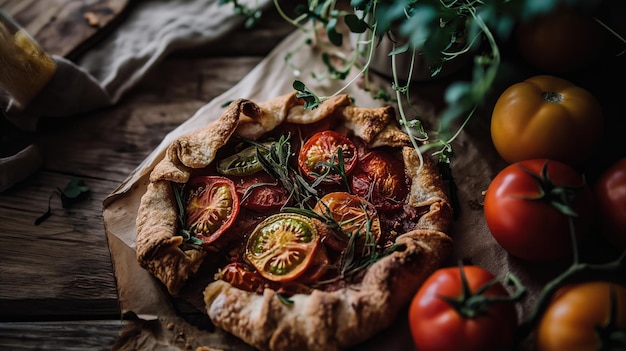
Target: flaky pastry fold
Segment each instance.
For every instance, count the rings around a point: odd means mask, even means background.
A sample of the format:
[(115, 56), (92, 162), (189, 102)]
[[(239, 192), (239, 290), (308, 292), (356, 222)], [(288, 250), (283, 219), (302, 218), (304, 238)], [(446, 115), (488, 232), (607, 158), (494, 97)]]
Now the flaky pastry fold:
[(311, 294), (297, 294), (292, 297), (294, 304), (284, 305), (273, 290), (267, 289), (262, 295), (238, 289), (222, 280), (211, 282), (203, 292), (207, 313), (215, 325), (233, 334), (253, 346), (262, 350), (339, 350), (362, 342), (391, 324), (425, 279), (440, 265), (451, 250), (452, 242), (446, 233), (452, 217), (452, 211), (445, 193), (441, 178), (434, 164), (426, 156), (422, 163), (407, 136), (396, 126), (393, 107), (363, 108), (354, 106), (347, 95), (337, 95), (313, 110), (303, 109), (304, 102), (292, 93), (261, 103), (240, 99), (232, 102), (217, 119), (203, 128), (179, 137), (169, 145), (163, 158), (151, 172), (147, 189), (140, 202), (136, 223), (136, 250), (139, 263), (163, 283), (171, 294), (177, 294), (185, 283), (199, 268), (207, 254), (202, 247), (185, 245), (179, 231), (176, 205), (171, 183), (186, 183), (194, 170), (206, 167), (214, 161), (218, 150), (235, 135), (250, 139), (258, 139), (284, 122), (303, 124), (315, 123), (326, 118), (337, 118), (344, 128), (360, 138), (371, 148), (382, 146), (401, 147), (407, 175), (412, 181), (408, 205), (421, 209), (424, 214), (419, 220), (415, 229), (398, 236), (395, 241), (403, 247), (371, 265), (359, 283), (332, 291), (313, 290)]

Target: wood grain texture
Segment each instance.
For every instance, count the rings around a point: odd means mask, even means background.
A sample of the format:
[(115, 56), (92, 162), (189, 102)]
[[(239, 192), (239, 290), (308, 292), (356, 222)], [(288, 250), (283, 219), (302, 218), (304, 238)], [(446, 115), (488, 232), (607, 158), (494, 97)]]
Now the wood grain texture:
[(42, 47), (49, 53), (70, 58), (75, 58), (84, 50), (116, 25), (123, 17), (124, 12), (130, 4), (131, 0), (48, 0), (44, 1), (32, 0), (1, 0), (0, 7), (8, 14), (39, 42)]
[(3, 350), (21, 351), (26, 350), (61, 350), (68, 351), (85, 350), (102, 351), (111, 349), (123, 324), (121, 320), (84, 320), (79, 321), (38, 322), (24, 323), (0, 323), (0, 345)]

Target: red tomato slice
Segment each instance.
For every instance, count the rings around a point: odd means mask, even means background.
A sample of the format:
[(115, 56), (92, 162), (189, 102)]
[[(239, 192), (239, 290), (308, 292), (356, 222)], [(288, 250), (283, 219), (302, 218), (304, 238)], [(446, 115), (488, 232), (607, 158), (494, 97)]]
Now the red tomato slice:
[(303, 174), (309, 179), (314, 180), (324, 175), (322, 182), (327, 184), (340, 182), (342, 178), (340, 173), (333, 169), (329, 169), (329, 165), (339, 166), (339, 149), (341, 149), (341, 153), (343, 160), (343, 169), (346, 176), (350, 174), (356, 165), (358, 158), (358, 154), (357, 149), (353, 142), (345, 136), (333, 131), (327, 130), (315, 134), (305, 143), (299, 153), (298, 160), (298, 165)]
[(235, 262), (227, 265), (219, 272), (219, 278), (239, 289), (247, 291), (258, 291), (266, 286), (266, 281), (261, 276), (254, 272), (248, 270), (240, 263)]
[(186, 228), (194, 235), (200, 239), (206, 244), (210, 244), (219, 238), (223, 233), (227, 229), (232, 225), (239, 211), (239, 199), (236, 193), (234, 183), (228, 178), (217, 176), (199, 176), (191, 180), (188, 184), (186, 210)]
[(360, 161), (357, 169), (353, 172), (351, 186), (353, 193), (362, 197), (373, 203), (377, 210), (383, 212), (389, 212), (402, 208), (409, 191), (405, 174), (403, 163), (399, 160), (388, 154), (381, 151), (372, 151), (363, 156)]
[(241, 200), (241, 205), (246, 208), (256, 211), (278, 210), (287, 203), (289, 195), (285, 189), (277, 183), (275, 179), (265, 172), (258, 172), (252, 175), (240, 177), (233, 177), (237, 192)]

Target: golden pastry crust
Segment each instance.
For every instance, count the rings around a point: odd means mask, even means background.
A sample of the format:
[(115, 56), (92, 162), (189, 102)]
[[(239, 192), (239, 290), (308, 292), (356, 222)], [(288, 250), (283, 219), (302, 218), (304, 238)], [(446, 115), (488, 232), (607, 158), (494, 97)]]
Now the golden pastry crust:
[(210, 283), (204, 291), (204, 298), (207, 313), (215, 325), (239, 337), (247, 343), (261, 350), (340, 350), (359, 344), (392, 324), (426, 278), (440, 266), (452, 250), (452, 239), (445, 234), (452, 217), (452, 210), (447, 200), (441, 179), (430, 159), (425, 158), (422, 167), (414, 149), (405, 146), (402, 153), (406, 163), (406, 171), (413, 182), (409, 193), (411, 206), (419, 208), (427, 208), (426, 214), (421, 217), (415, 229), (398, 237), (395, 244), (403, 244), (405, 248), (381, 259), (368, 268), (363, 279), (360, 283), (333, 291), (313, 290), (312, 294), (297, 294), (289, 298), (294, 302), (288, 305), (281, 301), (274, 290), (265, 289), (263, 295), (238, 289), (226, 282), (220, 280)]
[(137, 219), (136, 254), (141, 265), (162, 281), (171, 294), (176, 294), (202, 263), (206, 255), (201, 247), (184, 245), (182, 236), (178, 235), (177, 209), (171, 183), (187, 183), (194, 169), (206, 167), (214, 161), (217, 151), (234, 135), (256, 140), (282, 123), (310, 124), (330, 117), (339, 119), (342, 128), (361, 138), (368, 147), (390, 146), (396, 148), (401, 147), (407, 176), (411, 181), (408, 204), (420, 210), (421, 215), (414, 230), (397, 236), (395, 242), (403, 247), (369, 266), (360, 282), (330, 291), (314, 290), (309, 294), (296, 294), (290, 298), (295, 303), (287, 305), (278, 298), (275, 291), (266, 288), (263, 294), (241, 290), (221, 280), (210, 283), (204, 292), (207, 313), (214, 324), (235, 335), (251, 345), (263, 350), (283, 350), (300, 348), (310, 350), (339, 350), (362, 342), (391, 324), (429, 274), (438, 268), (451, 250), (452, 242), (446, 233), (453, 214), (443, 187), (443, 183), (433, 163), (427, 157), (422, 162), (410, 144), (408, 137), (390, 122), (394, 120), (394, 113), (391, 107), (369, 109), (352, 106), (348, 95), (335, 96), (313, 111), (303, 109), (303, 102), (292, 93), (259, 104), (243, 99), (232, 102), (217, 120), (203, 128), (178, 138), (167, 149), (163, 160), (158, 163), (150, 175), (150, 182), (140, 204)]

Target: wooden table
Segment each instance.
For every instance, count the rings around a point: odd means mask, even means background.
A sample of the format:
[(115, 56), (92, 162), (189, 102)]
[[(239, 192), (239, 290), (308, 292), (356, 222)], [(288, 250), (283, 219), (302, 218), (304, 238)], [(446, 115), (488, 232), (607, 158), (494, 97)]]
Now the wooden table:
[[(267, 12), (256, 31), (241, 29), (229, 35), (227, 41), (213, 45), (209, 50), (181, 53), (166, 60), (116, 106), (83, 115), (43, 122), (36, 133), (25, 133), (12, 128), (5, 121), (0, 124), (2, 137), (13, 142), (2, 147), (16, 149), (31, 142), (36, 143), (43, 152), (43, 168), (23, 182), (0, 194), (0, 350), (110, 350), (115, 341), (123, 323), (118, 305), (116, 285), (102, 219), (103, 201), (140, 163), (161, 141), (164, 136), (191, 116), (197, 109), (234, 85), (262, 60), (265, 55), (293, 29), (272, 12)], [(51, 196), (52, 216), (38, 226), (34, 224), (36, 218), (46, 212), (50, 195), (76, 177), (83, 178), (90, 191), (88, 197), (67, 209), (62, 209), (59, 196)], [(38, 22), (43, 18), (16, 17), (22, 25), (45, 39), (49, 35)], [(17, 3), (16, 11), (37, 12), (26, 7), (23, 1), (0, 1), (4, 10)], [(41, 44), (52, 52), (57, 49), (56, 42), (43, 40)], [(91, 36), (86, 35), (72, 44), (78, 47)], [(60, 18), (49, 18), (50, 23), (59, 23)], [(80, 11), (75, 17), (82, 18)]]
[[(121, 320), (116, 283), (103, 225), (103, 201), (159, 144), (164, 136), (189, 118), (197, 109), (234, 85), (259, 63), (270, 50), (294, 29), (280, 19), (275, 12), (269, 11), (254, 32), (239, 28), (223, 42), (212, 45), (210, 49), (179, 53), (167, 59), (114, 107), (72, 117), (43, 121), (36, 133), (28, 133), (11, 128), (5, 120), (0, 123), (2, 137), (12, 140), (3, 147), (18, 149), (30, 143), (36, 143), (43, 152), (43, 167), (23, 182), (0, 194), (0, 349), (21, 350), (111, 350), (125, 322)], [(59, 19), (51, 8), (63, 8), (62, 2), (77, 3), (71, 0), (42, 1), (0, 0), (0, 5), (10, 7), (19, 14), (18, 21), (39, 39), (48, 51), (69, 56), (78, 55), (98, 37), (91, 27), (83, 25), (69, 46), (60, 45), (53, 38), (60, 39), (62, 32), (57, 32), (56, 37), (45, 29), (62, 28), (63, 20), (84, 20), (84, 7)], [(50, 195), (76, 177), (83, 178), (90, 191), (88, 197), (66, 209), (62, 208), (59, 197)], [(619, 108), (618, 93), (612, 92), (602, 100), (610, 104), (610, 108)], [(34, 221), (47, 210), (49, 198), (53, 215), (38, 226)], [(108, 1), (121, 17), (127, 3), (123, 1)], [(39, 16), (28, 5), (49, 7)], [(105, 17), (101, 24), (106, 25), (114, 19)]]

